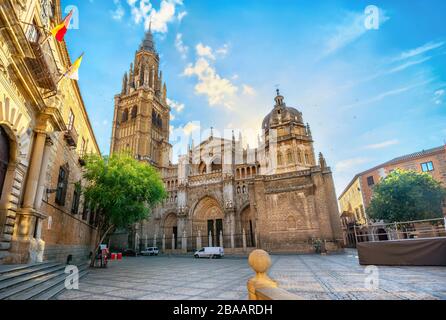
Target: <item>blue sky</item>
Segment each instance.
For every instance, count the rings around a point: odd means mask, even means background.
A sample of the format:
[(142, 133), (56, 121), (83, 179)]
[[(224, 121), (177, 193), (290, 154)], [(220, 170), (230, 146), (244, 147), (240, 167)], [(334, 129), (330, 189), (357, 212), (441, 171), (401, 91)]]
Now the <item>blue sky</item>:
[[(79, 8), (79, 29), (69, 31), (66, 38), (71, 57), (75, 59), (82, 51), (86, 54), (81, 67), (79, 84), (102, 152), (108, 155), (113, 113), (113, 96), (120, 91), (123, 73), (128, 69), (151, 19), (164, 77), (173, 109), (172, 126), (191, 133), (195, 128), (192, 122), (200, 121), (202, 128), (214, 127), (222, 132), (225, 128), (259, 130), (264, 116), (272, 109), (275, 89), (279, 86), (287, 104), (303, 111), (304, 120), (311, 124), (316, 152), (322, 151), (333, 170), (338, 195), (356, 173), (400, 155), (441, 145), (446, 138), (446, 26), (446, 0), (347, 1), (249, 0), (143, 0), (90, 0), (86, 1), (62, 1), (63, 8), (73, 4)], [(375, 4), (380, 10), (380, 29), (366, 30), (364, 8)], [(254, 143), (257, 137), (247, 130), (246, 140)]]

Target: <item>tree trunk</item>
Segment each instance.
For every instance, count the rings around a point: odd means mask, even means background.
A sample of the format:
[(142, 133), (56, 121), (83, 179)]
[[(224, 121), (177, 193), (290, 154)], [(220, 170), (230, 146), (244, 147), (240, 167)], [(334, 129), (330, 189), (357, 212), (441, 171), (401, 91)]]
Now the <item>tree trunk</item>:
[[(105, 232), (102, 236), (101, 238), (100, 236), (100, 232), (99, 235), (100, 239), (96, 246), (91, 259), (90, 263), (90, 267), (94, 267), (94, 265), (96, 258), (97, 253), (99, 249), (100, 245), (104, 240), (105, 238), (108, 234), (114, 227), (114, 225), (111, 225)], [(100, 228), (99, 229), (100, 231)]]

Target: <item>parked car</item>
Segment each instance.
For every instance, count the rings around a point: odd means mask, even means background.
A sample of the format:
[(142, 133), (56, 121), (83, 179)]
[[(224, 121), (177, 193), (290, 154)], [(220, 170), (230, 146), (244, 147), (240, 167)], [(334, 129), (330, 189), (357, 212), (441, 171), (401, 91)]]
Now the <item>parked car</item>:
[(223, 247), (205, 247), (195, 252), (194, 257), (197, 258), (204, 258), (202, 257), (211, 258), (222, 258), (224, 255), (224, 251)]
[(138, 255), (136, 251), (132, 249), (127, 249), (122, 253), (124, 257), (125, 256), (131, 256), (136, 257)]
[(141, 251), (140, 254), (142, 255), (146, 255), (153, 256), (153, 255), (157, 256), (159, 253), (159, 248), (157, 247), (150, 247), (146, 248), (147, 249)]

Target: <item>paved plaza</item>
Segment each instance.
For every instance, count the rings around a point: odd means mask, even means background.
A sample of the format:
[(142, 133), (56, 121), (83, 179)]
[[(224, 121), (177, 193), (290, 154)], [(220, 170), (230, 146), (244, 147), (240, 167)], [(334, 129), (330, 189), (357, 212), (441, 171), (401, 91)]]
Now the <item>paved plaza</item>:
[[(88, 275), (80, 280), (79, 290), (64, 291), (57, 299), (103, 300), (120, 299), (166, 300), (204, 300), (208, 299), (225, 300), (242, 300), (247, 298), (246, 282), (253, 275), (246, 258), (228, 257), (221, 259), (198, 259), (182, 256), (161, 256), (157, 257), (126, 257), (123, 261), (112, 261), (107, 269), (92, 269)], [(306, 299), (383, 299), (387, 300), (404, 299), (446, 299), (446, 267), (378, 267), (379, 278), (378, 290), (365, 286), (373, 270), (359, 265), (355, 250), (341, 254), (323, 256), (317, 255), (272, 255), (273, 264), (269, 273), (272, 278), (278, 281), (281, 287)]]

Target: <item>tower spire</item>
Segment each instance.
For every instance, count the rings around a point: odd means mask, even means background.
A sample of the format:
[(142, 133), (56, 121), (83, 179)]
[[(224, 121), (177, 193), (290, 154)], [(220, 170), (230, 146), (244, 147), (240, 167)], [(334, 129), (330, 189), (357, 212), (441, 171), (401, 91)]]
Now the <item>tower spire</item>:
[(145, 35), (144, 39), (140, 46), (140, 50), (148, 51), (149, 52), (156, 53), (156, 50), (152, 32), (152, 22), (150, 19), (149, 28)]

